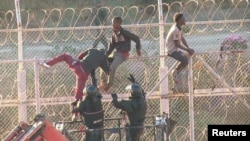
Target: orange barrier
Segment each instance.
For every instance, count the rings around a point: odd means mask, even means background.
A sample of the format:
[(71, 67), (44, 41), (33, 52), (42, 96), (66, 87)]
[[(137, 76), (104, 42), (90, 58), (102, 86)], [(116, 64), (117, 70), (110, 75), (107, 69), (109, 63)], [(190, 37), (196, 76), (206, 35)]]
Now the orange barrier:
[(65, 138), (67, 137), (65, 137), (58, 131), (54, 128), (52, 124), (47, 121), (45, 121), (45, 124), (46, 128), (43, 132), (42, 134), (43, 138), (47, 141), (67, 141), (69, 140)]
[(57, 131), (49, 121), (45, 120), (45, 118), (40, 118), (40, 119), (36, 121), (33, 125), (28, 125), (28, 124), (24, 122), (20, 122), (20, 124), (16, 127), (7, 135), (3, 141), (41, 141), (42, 139), (48, 141), (70, 141), (65, 137), (58, 131)]

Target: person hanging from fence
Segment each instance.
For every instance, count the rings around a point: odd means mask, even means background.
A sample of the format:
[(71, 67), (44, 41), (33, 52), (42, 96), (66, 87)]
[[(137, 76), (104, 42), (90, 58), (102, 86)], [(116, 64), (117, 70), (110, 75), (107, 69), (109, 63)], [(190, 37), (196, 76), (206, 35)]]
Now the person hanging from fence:
[[(166, 40), (166, 47), (168, 56), (169, 56), (180, 62), (180, 63), (175, 70), (173, 70), (172, 74), (173, 80), (174, 80), (176, 84), (178, 80), (176, 79), (178, 74), (188, 65), (188, 58), (186, 54), (182, 51), (186, 51), (191, 57), (194, 53), (194, 50), (190, 48), (189, 47), (183, 35), (182, 34), (182, 26), (185, 25), (185, 18), (183, 14), (181, 13), (176, 13), (173, 17), (174, 22), (175, 22), (170, 29), (167, 35)], [(180, 49), (182, 50), (179, 50)]]
[[(122, 18), (120, 17), (115, 17), (112, 19), (113, 29), (112, 38), (108, 49), (107, 50), (107, 55), (110, 55), (114, 57), (113, 61), (110, 66), (110, 71), (108, 79), (103, 72), (102, 74), (101, 72), (101, 78), (102, 82), (99, 86), (99, 89), (108, 92), (114, 83), (115, 73), (118, 67), (125, 61), (126, 61), (129, 56), (129, 53), (131, 49), (131, 40), (135, 42), (136, 44), (136, 50), (138, 58), (140, 55), (141, 57), (141, 45), (140, 38), (136, 35), (126, 30), (121, 27), (122, 22)], [(113, 53), (113, 54), (110, 53), (114, 52)]]
[[(100, 0), (94, 0), (94, 2), (96, 13), (94, 21), (94, 25), (97, 26), (105, 25), (107, 21), (108, 15), (107, 9), (103, 8), (102, 7), (102, 1)], [(97, 48), (98, 43), (100, 42), (105, 46), (103, 47), (108, 48), (108, 40), (105, 35), (103, 29), (98, 29), (97, 31), (97, 35), (96, 39), (95, 39), (93, 44), (93, 48)]]
[[(108, 76), (109, 72), (109, 66), (107, 60), (106, 50), (104, 49), (98, 49), (90, 48), (92, 49), (87, 49), (86, 51), (81, 53), (78, 55), (78, 59), (74, 59), (70, 54), (65, 53), (54, 58), (53, 59), (41, 62), (40, 65), (41, 65), (46, 68), (49, 68), (55, 65), (60, 62), (64, 62), (69, 66), (70, 70), (74, 72), (76, 77), (76, 85), (74, 89), (74, 94), (76, 101), (81, 101), (83, 96), (83, 90), (85, 86), (85, 83), (88, 79), (89, 74), (91, 73), (92, 80), (92, 84), (96, 86), (96, 79), (94, 74), (95, 68), (96, 70), (99, 66)], [(76, 118), (77, 114), (73, 114), (72, 119), (73, 120), (77, 119)]]
[[(146, 114), (147, 110), (147, 104), (144, 91), (140, 85), (134, 81), (134, 83), (133, 83), (126, 88), (129, 90), (130, 90), (131, 96), (129, 100), (124, 100), (118, 101), (118, 97), (117, 94), (113, 93), (111, 93), (112, 98), (113, 98), (112, 102), (114, 106), (115, 107), (122, 110), (126, 112), (127, 115), (130, 123), (129, 124), (127, 127), (129, 128), (128, 133), (129, 136), (126, 136), (126, 139), (132, 141), (139, 141), (141, 136), (142, 136), (144, 130), (143, 128)], [(130, 80), (133, 79), (130, 75), (129, 81)]]
[[(86, 132), (85, 141), (103, 141), (103, 130), (102, 130), (104, 126), (104, 112), (101, 100), (102, 97), (97, 88), (93, 85), (88, 85), (86, 88), (86, 96), (84, 100), (74, 109), (73, 108), (72, 113), (80, 113), (84, 120), (84, 123), (88, 129)], [(73, 104), (77, 105), (77, 101)]]

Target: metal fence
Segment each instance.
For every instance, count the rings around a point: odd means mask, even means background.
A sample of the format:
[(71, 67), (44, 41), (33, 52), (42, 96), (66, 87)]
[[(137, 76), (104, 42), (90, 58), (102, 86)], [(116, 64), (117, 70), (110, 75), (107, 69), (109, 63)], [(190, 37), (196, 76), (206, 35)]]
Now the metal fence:
[[(79, 140), (79, 139), (83, 140), (84, 137), (86, 132), (90, 132), (102, 130), (104, 131), (104, 140), (109, 141), (113, 140), (117, 141), (121, 141), (126, 140), (126, 136), (128, 135), (129, 127), (127, 126), (122, 125), (123, 123), (123, 119), (121, 118), (106, 118), (104, 119), (105, 123), (105, 128), (101, 129), (98, 129), (94, 130), (85, 128), (85, 127), (82, 121), (76, 122), (72, 122), (66, 121), (58, 122), (54, 123), (55, 127), (63, 134), (68, 138), (71, 140)], [(161, 127), (160, 125), (156, 126), (154, 121), (155, 117), (153, 116), (147, 116), (145, 121), (146, 125), (144, 126), (132, 127), (135, 128), (144, 128), (144, 135), (142, 140), (154, 140), (158, 137), (160, 132), (156, 132)]]
[[(250, 113), (248, 108), (243, 102), (249, 103), (250, 98), (249, 87), (249, 52), (234, 54), (224, 55), (226, 58), (219, 68), (224, 71), (218, 72), (215, 58), (219, 56), (219, 52), (214, 53), (197, 55), (193, 59), (193, 86), (195, 87), (193, 101), (194, 107), (193, 111), (195, 124), (194, 128), (196, 140), (207, 140), (207, 136), (206, 132), (208, 124), (250, 124), (250, 119), (249, 117)], [(51, 122), (64, 121), (70, 121), (70, 104), (74, 99), (71, 91), (75, 82), (73, 74), (67, 68), (63, 63), (57, 65), (50, 69), (45, 69), (36, 64), (38, 60), (26, 60), (24, 67), (26, 72), (27, 100), (23, 101), (18, 99), (17, 91), (17, 80), (16, 69), (12, 69), (18, 66), (17, 61), (1, 61), (2, 76), (1, 77), (1, 124), (1, 139), (18, 123), (18, 115), (20, 112), (18, 108), (27, 106), (27, 113), (28, 121), (32, 121), (37, 111), (45, 113)], [(144, 65), (137, 65), (142, 67), (144, 73), (134, 73), (138, 80), (149, 94), (148, 101), (149, 107), (147, 115), (149, 116), (161, 114), (161, 105), (164, 99), (169, 102), (169, 114), (177, 123), (170, 137), (173, 140), (188, 140), (190, 136), (189, 100), (189, 96), (188, 92), (173, 94), (171, 90), (167, 93), (160, 93), (160, 87), (156, 85), (159, 81), (159, 62), (159, 57), (148, 57), (138, 61)], [(116, 85), (116, 87), (120, 98), (126, 98), (128, 95), (124, 88), (129, 82), (125, 80), (128, 75), (136, 67), (132, 67), (138, 60), (130, 59), (120, 67), (117, 74), (116, 81), (123, 82)], [(114, 118), (121, 117), (120, 111), (109, 105), (110, 95), (104, 95), (103, 103), (105, 111), (105, 118)], [(229, 86), (229, 88), (219, 81), (213, 73), (213, 71), (220, 75), (226, 82)], [(117, 126), (117, 122), (108, 121), (105, 127), (110, 128)], [(169, 83), (169, 91), (174, 86), (171, 77), (166, 79)], [(238, 65), (236, 70), (228, 65), (235, 62)], [(144, 139), (151, 138), (151, 134), (145, 133)], [(228, 59), (233, 55), (237, 55), (240, 59), (236, 60), (232, 58)], [(151, 125), (155, 121), (151, 119), (145, 123)], [(150, 92), (155, 85), (156, 87), (152, 95)], [(206, 58), (204, 63), (198, 57)], [(172, 59), (168, 57), (168, 61), (174, 63)], [(211, 66), (211, 70), (204, 65)], [(78, 123), (75, 127), (82, 125)], [(125, 68), (129, 70), (124, 71)]]
[[(250, 114), (248, 105), (250, 101), (249, 90), (250, 83), (249, 72), (249, 50), (242, 53), (235, 53), (223, 52), (221, 60), (219, 51), (223, 40), (227, 35), (234, 34), (250, 39), (249, 25), (250, 21), (249, 1), (245, 0), (239, 1), (224, 1), (216, 2), (212, 0), (201, 2), (192, 0), (184, 2), (164, 3), (160, 5), (121, 7), (84, 8), (80, 9), (69, 8), (59, 9), (21, 10), (22, 26), (17, 27), (15, 10), (0, 11), (0, 47), (0, 63), (1, 67), (0, 82), (1, 86), (0, 93), (0, 134), (0, 140), (17, 124), (20, 119), (31, 121), (37, 112), (44, 112), (52, 122), (70, 120), (70, 107), (69, 103), (73, 101), (72, 90), (75, 84), (75, 77), (67, 68), (65, 64), (61, 63), (50, 69), (45, 69), (38, 66), (38, 61), (49, 58), (62, 53), (67, 52), (74, 56), (87, 48), (91, 48), (95, 41), (109, 40), (112, 31), (111, 20), (113, 16), (121, 16), (124, 20), (124, 27), (141, 37), (143, 59), (131, 58), (121, 65), (116, 73), (116, 85), (111, 91), (119, 93), (119, 97), (127, 97), (125, 86), (130, 83), (125, 78), (132, 72), (150, 96), (148, 101), (149, 107), (147, 116), (160, 114), (165, 111), (178, 122), (171, 136), (171, 140), (189, 140), (193, 133), (197, 141), (207, 140), (207, 124), (250, 124)], [(162, 37), (167, 34), (168, 30), (172, 24), (172, 17), (174, 13), (179, 11), (183, 12), (188, 22), (184, 29), (186, 38), (190, 47), (195, 49), (197, 53), (191, 60), (192, 68), (189, 72), (193, 77), (183, 80), (186, 85), (185, 93), (178, 93), (173, 95), (171, 90), (174, 85), (171, 78), (162, 79), (176, 61), (163, 54), (164, 50)], [(109, 104), (110, 96), (105, 94), (104, 98), (105, 118), (114, 118), (119, 117), (119, 111)], [(193, 96), (189, 96), (188, 91), (192, 83), (194, 89)], [(101, 11), (107, 13), (103, 20), (98, 16)], [(136, 53), (134, 47), (131, 52), (131, 57)], [(99, 43), (97, 47), (102, 48), (103, 44)], [(160, 11), (162, 5), (162, 16)], [(101, 20), (106, 22), (100, 24)], [(190, 104), (194, 107), (190, 109)]]

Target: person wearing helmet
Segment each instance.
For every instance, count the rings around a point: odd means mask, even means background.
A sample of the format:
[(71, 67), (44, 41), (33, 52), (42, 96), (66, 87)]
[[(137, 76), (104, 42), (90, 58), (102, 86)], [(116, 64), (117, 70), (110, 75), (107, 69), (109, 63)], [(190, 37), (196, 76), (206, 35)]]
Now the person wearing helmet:
[(103, 141), (103, 131), (102, 129), (104, 125), (103, 126), (104, 116), (104, 111), (102, 106), (101, 99), (102, 97), (97, 89), (94, 85), (88, 85), (86, 88), (86, 94), (85, 98), (76, 108), (72, 110), (72, 113), (80, 113), (80, 114), (84, 119), (85, 124), (88, 128), (89, 129), (86, 133), (85, 141)]
[(117, 94), (111, 94), (113, 99), (112, 102), (115, 107), (122, 110), (126, 112), (130, 123), (129, 126), (129, 135), (131, 136), (126, 138), (130, 138), (131, 141), (139, 141), (140, 139), (140, 137), (143, 133), (143, 128), (142, 128), (144, 124), (147, 108), (147, 103), (144, 95), (143, 90), (139, 84), (133, 83), (133, 84), (128, 87), (127, 87), (130, 91), (131, 95), (129, 99), (130, 100), (124, 100), (118, 101), (117, 98), (118, 100)]

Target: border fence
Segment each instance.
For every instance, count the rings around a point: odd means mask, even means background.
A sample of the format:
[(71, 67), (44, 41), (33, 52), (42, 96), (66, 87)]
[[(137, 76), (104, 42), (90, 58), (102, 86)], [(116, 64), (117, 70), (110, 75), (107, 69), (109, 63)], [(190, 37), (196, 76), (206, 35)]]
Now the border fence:
[[(249, 108), (250, 100), (250, 61), (248, 48), (242, 51), (220, 50), (223, 40), (229, 35), (239, 35), (250, 41), (250, 5), (248, 0), (230, 1), (223, 0), (219, 1), (210, 0), (202, 1), (191, 0), (182, 2), (163, 3), (159, 0), (157, 5), (123, 7), (121, 6), (113, 7), (103, 6), (99, 8), (93, 7), (88, 7), (80, 9), (68, 8), (61, 8), (29, 10), (21, 9), (19, 13), (17, 4), (15, 10), (0, 11), (0, 66), (0, 82), (1, 86), (0, 93), (0, 139), (4, 138), (7, 133), (20, 121), (32, 121), (36, 113), (44, 112), (51, 122), (70, 121), (70, 103), (74, 100), (72, 90), (75, 84), (75, 77), (67, 68), (65, 64), (61, 63), (50, 69), (41, 68), (38, 63), (43, 60), (65, 52), (75, 56), (80, 52), (92, 47), (96, 40), (99, 48), (105, 47), (103, 40), (109, 41), (112, 30), (111, 19), (115, 16), (121, 16), (124, 20), (123, 27), (137, 34), (141, 39), (143, 57), (139, 59), (134, 57), (135, 51), (132, 45), (131, 57), (118, 68), (115, 80), (117, 85), (111, 91), (117, 93), (120, 99), (130, 96), (124, 89), (130, 83), (126, 79), (129, 73), (133, 73), (147, 93), (148, 103), (148, 111), (147, 116), (155, 116), (165, 112), (173, 119), (178, 121), (170, 136), (170, 141), (195, 140), (200, 141), (207, 140), (207, 124), (250, 124), (250, 112)], [(173, 22), (172, 17), (175, 12), (183, 12), (188, 23), (183, 29), (186, 38), (190, 47), (196, 51), (195, 55), (189, 59), (189, 67), (183, 73), (183, 83), (183, 91), (174, 93), (172, 89), (174, 85), (169, 75), (176, 62), (165, 54), (164, 39)], [(103, 102), (105, 113), (105, 118), (121, 118), (120, 112), (109, 104), (111, 97), (107, 94), (103, 94)], [(143, 140), (149, 140), (152, 135), (149, 131), (144, 134)], [(106, 128), (115, 127), (116, 122), (106, 122)], [(146, 122), (146, 126), (154, 124), (152, 120)], [(103, 17), (99, 17), (102, 11), (107, 14)], [(242, 46), (237, 43), (238, 48)]]

